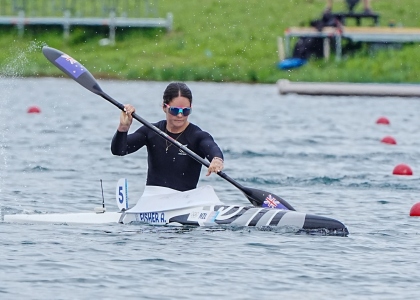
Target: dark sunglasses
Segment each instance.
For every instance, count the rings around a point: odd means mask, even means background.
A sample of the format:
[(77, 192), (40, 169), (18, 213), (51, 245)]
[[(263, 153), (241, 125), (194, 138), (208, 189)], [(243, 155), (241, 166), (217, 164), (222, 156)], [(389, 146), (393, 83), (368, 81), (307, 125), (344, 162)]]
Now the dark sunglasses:
[(192, 109), (189, 107), (183, 107), (185, 108), (179, 107), (174, 107), (170, 106), (167, 104), (164, 105), (168, 108), (168, 111), (171, 115), (176, 116), (179, 114), (183, 114), (181, 115), (186, 116), (190, 115)]

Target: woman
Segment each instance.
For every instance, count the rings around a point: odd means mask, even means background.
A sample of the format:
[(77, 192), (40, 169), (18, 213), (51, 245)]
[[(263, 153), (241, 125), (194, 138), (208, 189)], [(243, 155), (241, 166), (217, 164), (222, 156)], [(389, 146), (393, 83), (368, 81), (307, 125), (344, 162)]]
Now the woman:
[[(114, 155), (122, 156), (136, 151), (146, 145), (148, 153), (148, 172), (146, 185), (166, 187), (181, 191), (186, 191), (196, 188), (199, 178), (202, 165), (172, 144), (164, 139), (149, 128), (142, 126), (133, 133), (127, 134), (132, 123), (132, 114), (136, 109), (128, 103), (120, 116), (120, 123), (112, 141), (111, 150)], [(171, 137), (187, 147), (201, 157), (206, 158), (211, 162), (207, 174), (216, 173), (223, 170), (223, 156), (222, 152), (209, 133), (203, 131), (197, 126), (187, 121), (192, 109), (192, 94), (186, 83), (174, 82), (168, 85), (164, 92), (162, 108), (166, 116), (166, 120), (159, 121), (153, 125), (165, 132)]]

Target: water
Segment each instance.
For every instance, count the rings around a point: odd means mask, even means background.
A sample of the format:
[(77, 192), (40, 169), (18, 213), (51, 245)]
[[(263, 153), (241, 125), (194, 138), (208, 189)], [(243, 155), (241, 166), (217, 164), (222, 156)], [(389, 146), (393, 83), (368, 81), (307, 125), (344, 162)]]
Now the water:
[[(299, 211), (335, 218), (346, 224), (350, 232), (349, 237), (332, 237), (296, 235), (286, 230), (266, 231), (252, 229), (158, 228), (145, 225), (40, 225), (0, 223), (0, 294), (3, 299), (285, 299), (416, 299), (420, 277), (418, 257), (420, 220), (408, 216), (411, 205), (420, 201), (418, 167), (420, 140), (418, 135), (420, 102), (416, 99), (349, 97), (278, 96), (275, 85), (189, 83), (195, 97), (190, 120), (212, 134), (225, 153), (225, 172), (244, 185), (270, 191), (283, 197)], [(110, 142), (118, 124), (119, 112), (117, 108), (68, 79), (36, 78), (25, 79), (3, 78), (0, 82), (1, 91), (0, 204), (7, 213), (41, 213), (90, 211), (101, 203), (101, 179), (108, 211), (114, 209), (114, 189), (118, 178), (128, 178), (130, 198), (132, 204), (142, 193), (147, 168), (145, 150), (122, 158), (110, 155)], [(164, 117), (160, 104), (162, 93), (167, 83), (100, 81), (102, 89), (121, 102), (135, 104), (138, 113), (151, 123)], [(242, 193), (217, 176), (201, 176), (200, 185), (212, 184), (223, 202), (228, 204), (249, 205)], [(414, 176), (405, 177), (392, 176), (392, 169), (401, 162), (413, 167)], [(391, 146), (378, 142), (386, 135), (393, 135), (399, 145)], [(383, 115), (390, 119), (391, 126), (376, 125), (375, 120)], [(26, 114), (27, 108), (33, 105), (41, 107), (42, 114)]]

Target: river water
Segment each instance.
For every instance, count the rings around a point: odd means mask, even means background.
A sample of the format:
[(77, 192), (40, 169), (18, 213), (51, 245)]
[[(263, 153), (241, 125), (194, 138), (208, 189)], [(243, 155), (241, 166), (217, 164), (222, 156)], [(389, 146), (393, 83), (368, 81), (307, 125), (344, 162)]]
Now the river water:
[[(2, 299), (311, 299), (417, 299), (420, 278), (419, 251), (420, 219), (409, 217), (410, 207), (420, 201), (419, 162), (420, 153), (419, 120), (420, 102), (416, 99), (353, 97), (316, 97), (278, 94), (276, 85), (258, 85), (190, 82), (194, 100), (191, 121), (212, 134), (225, 153), (225, 172), (244, 185), (270, 191), (284, 198), (299, 211), (335, 218), (344, 223), (350, 231), (349, 237), (298, 235), (286, 230), (264, 231), (252, 229), (174, 229), (140, 225), (44, 225), (0, 223), (0, 294)], [(0, 173), (0, 205), (5, 213), (42, 213), (91, 211), (102, 203), (101, 180), (108, 210), (115, 210), (114, 190), (118, 179), (125, 176), (129, 182), (130, 201), (134, 203), (142, 193), (147, 167), (145, 149), (125, 157), (115, 157), (110, 152), (110, 142), (118, 124), (119, 112), (117, 108), (67, 78), (0, 78)], [(101, 80), (101, 88), (120, 102), (134, 104), (139, 114), (152, 123), (164, 117), (160, 104), (166, 82), (125, 82)], [(219, 176), (201, 177), (200, 185), (211, 184), (225, 204), (249, 205), (240, 191)], [(393, 168), (402, 162), (412, 167), (414, 175), (405, 177), (391, 175)], [(398, 144), (393, 146), (379, 142), (386, 135), (394, 136)], [(389, 117), (391, 125), (377, 125), (375, 121), (381, 116)], [(41, 114), (27, 114), (27, 108), (34, 105), (41, 107)]]

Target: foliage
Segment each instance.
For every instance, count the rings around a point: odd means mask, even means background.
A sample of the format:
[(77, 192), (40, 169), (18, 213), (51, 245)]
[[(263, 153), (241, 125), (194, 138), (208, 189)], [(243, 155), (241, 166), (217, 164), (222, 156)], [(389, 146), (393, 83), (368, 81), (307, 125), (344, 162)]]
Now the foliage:
[[(320, 17), (325, 5), (325, 0), (283, 0), (279, 1), (259, 0), (185, 0), (181, 1), (159, 0), (159, 13), (162, 18), (170, 11), (174, 17), (174, 29), (168, 33), (163, 29), (150, 29), (118, 28), (116, 35), (117, 41), (115, 45), (100, 46), (100, 40), (106, 38), (108, 33), (107, 28), (85, 27), (73, 27), (69, 38), (65, 41), (62, 28), (26, 27), (23, 37), (19, 37), (15, 27), (3, 27), (0, 36), (0, 61), (6, 63), (13, 60), (17, 53), (26, 51), (27, 62), (22, 70), (24, 76), (61, 76), (61, 72), (48, 63), (41, 53), (41, 46), (45, 44), (63, 51), (81, 62), (98, 78), (116, 78), (134, 80), (225, 81), (273, 83), (282, 78), (298, 81), (396, 82), (418, 82), (420, 67), (418, 60), (419, 44), (404, 45), (401, 49), (385, 49), (372, 51), (367, 47), (346, 57), (342, 62), (336, 62), (334, 57), (328, 61), (320, 60), (312, 60), (303, 67), (290, 71), (282, 71), (278, 69), (277, 37), (282, 36), (285, 29), (291, 26), (307, 25), (309, 21)], [(373, 9), (381, 14), (380, 25), (387, 26), (389, 22), (408, 27), (420, 27), (419, 12), (416, 5), (418, 0), (395, 1), (391, 0), (372, 1)], [(344, 10), (344, 1), (335, 4), (334, 10)]]

